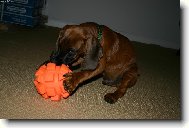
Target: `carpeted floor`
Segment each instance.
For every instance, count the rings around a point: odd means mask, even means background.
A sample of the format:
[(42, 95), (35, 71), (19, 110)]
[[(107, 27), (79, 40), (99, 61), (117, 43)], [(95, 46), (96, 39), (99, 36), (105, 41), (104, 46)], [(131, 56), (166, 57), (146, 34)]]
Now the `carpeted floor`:
[(58, 28), (42, 27), (33, 29), (25, 28), (20, 28), (12, 29), (7, 32), (0, 32), (0, 118), (13, 119), (181, 119), (181, 99), (180, 70), (180, 57), (176, 55), (176, 50), (164, 48), (154, 45), (150, 45), (134, 42), (133, 43), (137, 52), (138, 64), (140, 71), (140, 77), (136, 85), (128, 90), (125, 96), (119, 100), (116, 104), (109, 104), (104, 101), (103, 98), (106, 93), (114, 91), (116, 89), (102, 84), (102, 78), (96, 79), (79, 88), (74, 95), (65, 100), (65, 98), (59, 102), (55, 102), (43, 99), (37, 92), (34, 86), (33, 82), (35, 69), (45, 60), (49, 58), (50, 52), (55, 46), (56, 39), (58, 35)]

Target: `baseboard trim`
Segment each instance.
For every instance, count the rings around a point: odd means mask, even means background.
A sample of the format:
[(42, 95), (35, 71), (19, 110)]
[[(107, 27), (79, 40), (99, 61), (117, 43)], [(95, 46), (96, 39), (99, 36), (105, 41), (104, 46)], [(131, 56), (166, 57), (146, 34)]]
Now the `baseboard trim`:
[(67, 23), (62, 22), (54, 20), (47, 20), (49, 21), (45, 24), (48, 26), (56, 27), (61, 28), (67, 24)]
[(146, 38), (138, 36), (135, 36), (131, 34), (126, 34), (128, 35), (124, 34), (122, 35), (124, 35), (130, 39), (131, 40), (144, 43), (147, 44), (153, 44), (158, 45), (162, 47), (174, 49), (178, 49), (181, 47), (175, 44), (176, 43), (171, 43), (167, 41), (155, 39)]

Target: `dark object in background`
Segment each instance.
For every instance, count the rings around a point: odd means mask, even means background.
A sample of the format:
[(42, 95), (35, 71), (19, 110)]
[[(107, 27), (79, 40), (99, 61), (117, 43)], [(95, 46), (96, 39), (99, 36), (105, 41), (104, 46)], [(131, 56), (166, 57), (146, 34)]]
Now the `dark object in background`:
[(0, 3), (0, 21), (4, 23), (9, 23), (23, 25), (33, 27), (44, 22), (41, 21), (44, 19), (42, 15), (42, 11), (44, 6), (45, 6), (45, 0), (29, 0), (25, 1), (21, 0), (15, 0), (17, 1), (1, 2)]

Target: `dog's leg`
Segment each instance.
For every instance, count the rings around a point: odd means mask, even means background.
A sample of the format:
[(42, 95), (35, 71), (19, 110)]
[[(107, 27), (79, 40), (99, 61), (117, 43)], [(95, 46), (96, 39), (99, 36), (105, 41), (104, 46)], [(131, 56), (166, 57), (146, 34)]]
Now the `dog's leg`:
[[(103, 72), (103, 79), (102, 84), (114, 87), (118, 87), (117, 86), (120, 82), (122, 78), (122, 76), (119, 76), (113, 79), (112, 78), (110, 79), (105, 72), (104, 74)], [(114, 73), (114, 75), (115, 75), (115, 74)]]
[(86, 80), (87, 80), (103, 72), (104, 71), (104, 67), (105, 67), (103, 59), (101, 59), (98, 65), (95, 70), (86, 70), (79, 72), (69, 73), (64, 75), (65, 79), (63, 84), (65, 89), (71, 94), (75, 89), (78, 85), (79, 84)]
[(118, 86), (116, 91), (114, 93), (110, 93), (106, 94), (104, 98), (106, 102), (110, 103), (111, 104), (115, 103), (119, 98), (123, 97), (126, 92), (126, 90), (130, 87), (132, 87), (136, 83), (138, 75), (137, 70), (137, 66), (135, 65), (133, 66), (128, 70), (124, 73), (123, 78), (120, 84), (120, 86)]

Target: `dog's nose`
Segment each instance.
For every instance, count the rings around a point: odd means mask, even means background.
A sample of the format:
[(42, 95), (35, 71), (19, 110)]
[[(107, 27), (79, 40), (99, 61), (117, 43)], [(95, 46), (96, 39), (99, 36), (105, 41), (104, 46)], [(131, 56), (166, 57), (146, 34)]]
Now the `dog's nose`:
[(51, 62), (55, 61), (56, 57), (56, 52), (54, 51), (53, 50), (50, 56), (50, 60)]
[(76, 50), (72, 49), (69, 49), (65, 51), (62, 50), (61, 52), (57, 51), (52, 51), (50, 58), (50, 60), (51, 62), (56, 64), (57, 66), (62, 64), (66, 64), (67, 65), (73, 62), (76, 55)]
[(59, 53), (56, 51), (52, 51), (51, 55), (50, 56), (50, 62), (54, 63), (58, 66), (61, 65), (60, 61), (58, 55), (59, 57)]

